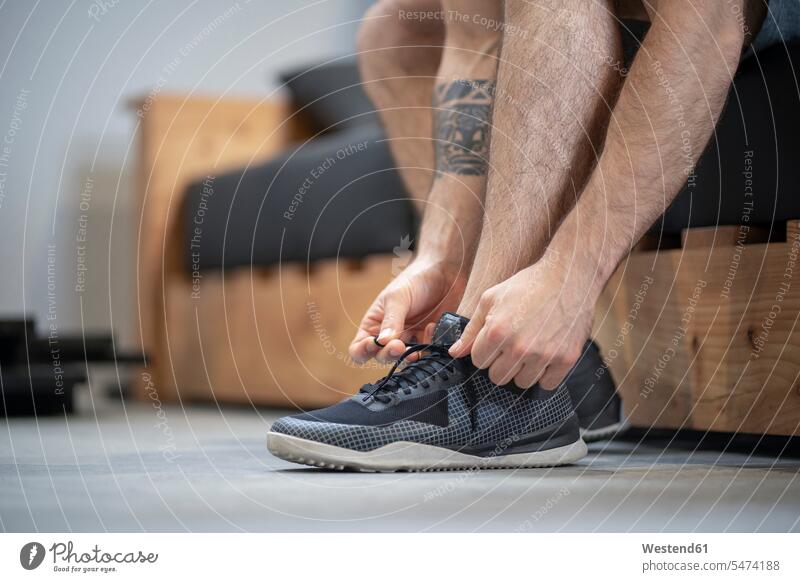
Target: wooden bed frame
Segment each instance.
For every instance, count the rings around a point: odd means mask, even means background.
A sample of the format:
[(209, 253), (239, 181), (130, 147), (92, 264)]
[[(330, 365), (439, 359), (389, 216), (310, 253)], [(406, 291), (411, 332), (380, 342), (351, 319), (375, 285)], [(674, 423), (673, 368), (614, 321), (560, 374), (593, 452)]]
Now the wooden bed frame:
[[(137, 306), (141, 342), (148, 357), (148, 368), (136, 376), (137, 395), (166, 401), (195, 400), (314, 407), (329, 404), (381, 374), (377, 366), (357, 367), (346, 357), (348, 344), (366, 307), (392, 276), (392, 256), (374, 256), (365, 261), (337, 261), (204, 273), (198, 286), (184, 268), (179, 220), (183, 193), (190, 180), (264, 160), (308, 134), (301, 120), (285, 102), (160, 95), (137, 104), (141, 120), (141, 205), (137, 263)], [(800, 246), (800, 222), (788, 223), (785, 242), (776, 242), (774, 233), (731, 227), (687, 230), (678, 248), (659, 250), (646, 238), (621, 266), (608, 285), (598, 306), (595, 334), (623, 395), (626, 411), (634, 426), (800, 435), (800, 337), (797, 326), (800, 309), (800, 264), (786, 273)]]
[(196, 400), (310, 407), (331, 404), (380, 373), (375, 367), (356, 367), (347, 356), (347, 347), (367, 306), (391, 278), (392, 256), (374, 256), (365, 261), (323, 261), (310, 265), (289, 264), (269, 268), (237, 269), (225, 272), (203, 272), (199, 279), (186, 271), (183, 254), (181, 211), (183, 193), (190, 181), (262, 161), (309, 134), (303, 121), (285, 102), (169, 95), (136, 103), (141, 120), (141, 207), (137, 246), (137, 311), (141, 344), (149, 364), (134, 377), (134, 392), (144, 399), (157, 397), (163, 401)]
[(789, 221), (784, 236), (755, 228), (726, 226), (685, 230), (679, 248), (657, 250), (653, 240), (644, 240), (620, 267), (604, 291), (597, 313), (594, 332), (623, 395), (625, 409), (634, 426), (782, 435), (800, 435), (800, 221)]

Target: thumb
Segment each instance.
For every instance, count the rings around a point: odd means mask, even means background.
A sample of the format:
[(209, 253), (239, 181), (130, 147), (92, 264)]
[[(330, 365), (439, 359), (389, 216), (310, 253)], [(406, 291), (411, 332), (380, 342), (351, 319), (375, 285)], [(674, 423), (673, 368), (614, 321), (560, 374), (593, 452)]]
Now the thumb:
[(395, 292), (387, 295), (384, 301), (384, 314), (378, 339), (383, 345), (389, 340), (398, 337), (403, 330), (405, 325), (405, 320), (409, 307), (409, 300)]
[(452, 345), (449, 351), (450, 356), (457, 358), (465, 356), (470, 353), (472, 346), (485, 323), (487, 309), (482, 301), (476, 311), (464, 330), (459, 340)]

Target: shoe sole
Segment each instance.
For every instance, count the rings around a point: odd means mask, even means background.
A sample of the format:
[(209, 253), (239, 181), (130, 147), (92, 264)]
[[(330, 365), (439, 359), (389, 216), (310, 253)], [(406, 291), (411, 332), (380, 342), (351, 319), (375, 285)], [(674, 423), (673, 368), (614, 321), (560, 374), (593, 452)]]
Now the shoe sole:
[(579, 460), (587, 454), (587, 447), (582, 439), (567, 445), (540, 451), (485, 457), (470, 455), (435, 446), (403, 441), (393, 443), (371, 451), (356, 451), (270, 431), (267, 436), (267, 447), (272, 454), (287, 461), (312, 466), (340, 470), (351, 470), (367, 472), (428, 471), (534, 468), (549, 467), (570, 464)]
[(580, 430), (581, 438), (586, 442), (594, 442), (600, 440), (610, 439), (617, 435), (626, 431), (630, 426), (629, 422), (622, 411), (620, 411), (620, 418), (618, 422), (613, 424), (594, 429), (587, 430), (582, 428)]

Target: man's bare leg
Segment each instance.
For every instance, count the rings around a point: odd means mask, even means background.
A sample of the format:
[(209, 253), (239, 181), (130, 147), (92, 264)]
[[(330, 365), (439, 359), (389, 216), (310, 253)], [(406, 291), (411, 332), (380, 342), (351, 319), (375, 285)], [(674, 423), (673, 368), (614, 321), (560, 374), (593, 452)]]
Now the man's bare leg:
[(520, 0), (508, 0), (506, 7), (507, 25), (521, 32), (506, 35), (501, 52), (495, 110), (492, 122), (491, 160), (484, 223), (473, 269), (459, 311), (466, 316), (472, 314), (483, 291), (536, 261), (542, 254), (560, 220), (572, 206), (593, 164), (619, 83), (619, 74), (606, 64), (621, 59), (621, 43), (611, 1), (559, 0), (531, 3)]
[[(502, 36), (502, 3), (492, 0), (443, 0), (441, 21), (445, 28), (445, 43), (432, 94), (432, 106), (407, 110), (408, 116), (397, 115), (387, 120), (387, 130), (392, 141), (419, 145), (426, 140), (432, 147), (423, 155), (416, 151), (397, 151), (398, 165), (420, 167), (431, 151), (436, 173), (426, 198), (413, 195), (423, 202), (423, 218), (414, 261), (384, 289), (366, 313), (350, 349), (351, 356), (359, 362), (374, 357), (384, 361), (394, 358), (405, 350), (405, 342), (415, 336), (419, 338), (429, 322), (434, 321), (443, 310), (455, 308), (463, 292), (466, 276), (472, 263), (483, 218), (483, 202), (486, 185), (489, 126), (497, 67), (497, 54)], [(404, 79), (374, 83), (373, 97), (381, 108), (390, 110), (397, 106), (392, 96), (404, 98)], [(362, 70), (376, 78), (391, 77), (374, 63), (362, 62)], [(409, 115), (412, 111), (431, 112), (432, 121)], [(371, 338), (377, 334), (384, 347), (381, 351)], [(433, 132), (411, 135), (408, 127), (417, 127), (414, 132)], [(413, 98), (419, 102), (423, 83), (419, 83), (420, 94)]]
[[(506, 4), (506, 26), (518, 33), (505, 35), (501, 55), (495, 109), (492, 121), (492, 142), (484, 224), (474, 264), (458, 313), (472, 317), (485, 291), (538, 261), (561, 220), (573, 205), (598, 155), (603, 133), (620, 83), (619, 73), (607, 64), (618, 62), (621, 57), (621, 42), (611, 0), (550, 0), (530, 3), (519, 0), (508, 0)], [(521, 369), (517, 357), (525, 346), (504, 347), (502, 337), (495, 342), (480, 342), (482, 346), (493, 345), (494, 353), (473, 352), (472, 356), (477, 365), (497, 359), (501, 366), (491, 366), (490, 378), (499, 385), (511, 381)], [(452, 353), (462, 355), (459, 345)], [(506, 371), (499, 376), (494, 370)]]
[(433, 16), (442, 10), (441, 0), (382, 0), (371, 7), (365, 15), (358, 36), (358, 61), (364, 88), (375, 105), (383, 123), (394, 159), (407, 190), (421, 214), (424, 210), (424, 203), (428, 196), (434, 172), (434, 150), (432, 138), (432, 104), (436, 77), (440, 64), (445, 35), (444, 20)]

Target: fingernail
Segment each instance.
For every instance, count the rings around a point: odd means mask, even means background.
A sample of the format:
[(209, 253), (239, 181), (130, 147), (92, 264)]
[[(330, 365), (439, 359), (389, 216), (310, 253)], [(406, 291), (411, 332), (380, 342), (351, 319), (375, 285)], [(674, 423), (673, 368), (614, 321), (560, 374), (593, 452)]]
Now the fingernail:
[(401, 355), (402, 354), (402, 350), (396, 347), (391, 347), (393, 348), (390, 348), (389, 352), (392, 357), (397, 357)]
[(366, 348), (365, 348), (368, 353), (373, 353), (377, 351), (378, 351), (379, 347), (373, 342), (371, 342), (366, 344)]
[(457, 340), (451, 347), (449, 351), (451, 355), (459, 352), (461, 347), (461, 340)]
[(394, 330), (390, 328), (386, 328), (386, 329), (381, 330), (378, 336), (378, 339), (381, 340), (385, 338), (390, 337), (394, 335)]

